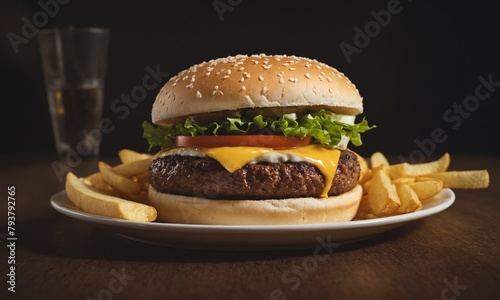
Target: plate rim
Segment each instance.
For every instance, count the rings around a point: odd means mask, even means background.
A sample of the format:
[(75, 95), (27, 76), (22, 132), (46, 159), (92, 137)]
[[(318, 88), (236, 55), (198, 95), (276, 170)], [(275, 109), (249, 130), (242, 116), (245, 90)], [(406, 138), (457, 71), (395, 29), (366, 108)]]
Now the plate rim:
[(66, 207), (69, 205), (74, 206), (67, 197), (64, 189), (52, 195), (50, 199), (51, 206), (60, 213), (79, 220), (101, 225), (105, 225), (124, 228), (165, 230), (170, 229), (174, 230), (195, 231), (205, 230), (230, 231), (266, 231), (271, 230), (280, 231), (329, 230), (343, 230), (370, 227), (390, 225), (397, 223), (404, 223), (433, 215), (443, 211), (450, 207), (454, 202), (456, 198), (454, 192), (448, 188), (444, 188), (440, 193), (432, 198), (424, 202), (430, 203), (436, 199), (443, 198), (440, 202), (430, 207), (426, 207), (419, 211), (400, 215), (372, 219), (330, 223), (304, 224), (272, 225), (211, 225), (170, 223), (156, 222), (138, 222), (96, 215), (82, 211), (77, 208)]

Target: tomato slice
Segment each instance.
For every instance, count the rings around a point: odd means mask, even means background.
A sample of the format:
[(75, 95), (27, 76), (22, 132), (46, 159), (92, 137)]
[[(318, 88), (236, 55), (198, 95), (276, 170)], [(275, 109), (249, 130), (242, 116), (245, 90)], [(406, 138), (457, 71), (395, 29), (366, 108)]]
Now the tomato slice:
[(227, 146), (232, 147), (242, 146), (271, 148), (278, 149), (295, 148), (309, 145), (311, 142), (311, 137), (306, 137), (302, 139), (298, 137), (288, 137), (277, 135), (230, 135), (226, 136), (176, 136), (176, 147), (198, 147), (202, 148), (225, 147)]

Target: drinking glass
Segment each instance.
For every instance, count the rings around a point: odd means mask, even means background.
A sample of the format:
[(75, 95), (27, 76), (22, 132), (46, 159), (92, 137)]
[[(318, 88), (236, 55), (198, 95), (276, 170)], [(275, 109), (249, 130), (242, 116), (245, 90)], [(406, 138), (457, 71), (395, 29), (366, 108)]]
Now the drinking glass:
[(61, 157), (70, 152), (75, 153), (82, 157), (91, 157), (99, 154), (102, 135), (99, 131), (99, 124), (102, 117), (103, 100), (109, 36), (109, 29), (101, 28), (78, 28), (60, 29), (56, 28), (40, 30), (38, 36), (42, 64), (49, 107), (57, 152)]

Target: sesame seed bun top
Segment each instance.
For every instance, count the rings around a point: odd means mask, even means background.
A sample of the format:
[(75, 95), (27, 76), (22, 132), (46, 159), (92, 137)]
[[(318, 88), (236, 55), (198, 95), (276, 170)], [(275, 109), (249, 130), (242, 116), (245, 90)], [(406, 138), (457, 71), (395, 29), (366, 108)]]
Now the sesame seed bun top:
[(246, 108), (302, 107), (314, 107), (327, 109), (339, 114), (356, 115), (363, 112), (363, 103), (358, 90), (343, 73), (325, 64), (311, 59), (293, 56), (279, 55), (262, 55), (240, 55), (217, 59), (195, 65), (173, 77), (164, 85), (157, 96), (152, 108), (152, 122), (161, 125), (167, 125), (178, 122), (183, 118), (192, 115), (229, 110), (236, 110)]

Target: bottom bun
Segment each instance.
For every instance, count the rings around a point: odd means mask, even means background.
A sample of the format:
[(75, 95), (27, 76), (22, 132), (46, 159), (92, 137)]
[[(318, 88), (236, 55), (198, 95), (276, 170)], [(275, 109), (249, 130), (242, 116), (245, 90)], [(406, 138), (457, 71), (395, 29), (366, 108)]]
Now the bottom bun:
[(309, 224), (320, 223), (343, 222), (352, 220), (356, 214), (363, 194), (362, 187), (358, 184), (354, 189), (341, 195), (324, 198), (311, 198), (313, 197), (260, 200), (219, 200), (162, 193), (150, 186), (149, 195), (149, 203), (157, 209), (158, 219), (164, 222), (187, 224), (226, 225), (268, 225), (291, 224)]

